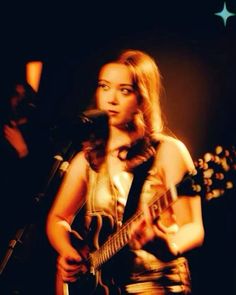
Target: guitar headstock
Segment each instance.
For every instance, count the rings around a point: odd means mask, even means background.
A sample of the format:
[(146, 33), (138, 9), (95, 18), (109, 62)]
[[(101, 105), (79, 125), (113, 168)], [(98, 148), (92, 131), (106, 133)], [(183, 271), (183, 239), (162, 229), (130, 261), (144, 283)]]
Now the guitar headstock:
[(208, 152), (203, 155), (203, 157), (194, 162), (196, 170), (196, 174), (191, 176), (187, 177), (188, 182), (181, 186), (180, 192), (187, 191), (188, 189), (188, 195), (200, 195), (204, 199), (208, 201), (214, 198), (220, 197), (228, 190), (233, 189), (233, 181), (235, 177), (236, 165), (235, 159), (236, 157), (236, 150), (234, 146), (229, 147), (225, 148), (221, 146), (217, 146), (213, 152)]

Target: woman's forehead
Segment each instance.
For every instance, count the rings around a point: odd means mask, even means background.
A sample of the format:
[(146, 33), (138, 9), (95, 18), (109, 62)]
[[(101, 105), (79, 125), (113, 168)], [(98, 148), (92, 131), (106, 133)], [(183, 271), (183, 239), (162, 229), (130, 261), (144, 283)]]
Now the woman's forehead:
[(99, 79), (110, 81), (115, 80), (122, 80), (127, 83), (127, 82), (131, 83), (132, 81), (132, 75), (130, 70), (126, 65), (117, 63), (108, 63), (110, 64), (105, 64), (102, 68), (99, 74)]

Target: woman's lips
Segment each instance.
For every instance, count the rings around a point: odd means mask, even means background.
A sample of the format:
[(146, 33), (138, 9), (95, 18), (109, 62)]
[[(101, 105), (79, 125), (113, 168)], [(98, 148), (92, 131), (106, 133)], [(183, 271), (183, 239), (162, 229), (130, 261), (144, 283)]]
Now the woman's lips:
[(117, 113), (119, 112), (112, 110), (108, 110), (108, 114), (112, 116), (113, 115), (119, 114)]

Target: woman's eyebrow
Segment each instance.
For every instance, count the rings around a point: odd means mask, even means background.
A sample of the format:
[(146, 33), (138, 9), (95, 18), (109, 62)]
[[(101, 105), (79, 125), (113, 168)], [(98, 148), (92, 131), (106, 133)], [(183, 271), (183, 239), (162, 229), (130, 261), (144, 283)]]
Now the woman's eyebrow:
[[(120, 83), (119, 85), (123, 87), (125, 86), (132, 87), (133, 89), (134, 85), (131, 83)], [(105, 79), (100, 79), (99, 78), (98, 83), (101, 82), (105, 82), (110, 84), (113, 83)]]
[(119, 85), (124, 86), (128, 86), (133, 87), (135, 85), (127, 83), (122, 83)]
[(98, 79), (98, 82), (103, 82), (110, 83), (108, 80), (104, 79)]

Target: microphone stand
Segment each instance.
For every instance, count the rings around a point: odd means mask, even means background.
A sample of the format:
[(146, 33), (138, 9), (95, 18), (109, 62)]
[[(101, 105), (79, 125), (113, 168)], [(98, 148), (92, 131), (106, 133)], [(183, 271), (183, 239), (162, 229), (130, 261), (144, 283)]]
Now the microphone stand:
[(2, 274), (10, 258), (13, 253), (13, 251), (17, 243), (21, 243), (21, 238), (23, 235), (25, 231), (25, 227), (23, 228), (18, 229), (16, 233), (14, 238), (10, 240), (9, 245), (8, 243), (8, 248), (4, 257), (2, 261), (1, 260), (0, 269), (0, 275)]
[[(38, 193), (34, 198), (34, 204), (38, 205), (42, 200), (48, 192), (52, 185), (57, 175), (59, 176), (59, 179), (61, 179), (69, 165), (69, 163), (77, 151), (73, 144), (71, 140), (68, 145), (67, 145), (62, 153), (65, 157), (67, 160), (65, 161), (60, 153), (54, 156), (54, 162), (51, 169), (48, 177), (47, 178), (47, 182), (42, 192)], [(22, 228), (19, 228), (16, 232), (14, 236), (9, 242), (7, 250), (0, 264), (0, 275), (2, 275), (12, 255), (17, 244), (23, 244), (23, 238), (26, 233), (32, 228), (32, 225), (29, 220), (29, 223), (25, 224)]]
[[(55, 181), (55, 176), (59, 175), (59, 179), (62, 178), (69, 165), (69, 163), (75, 154), (79, 147), (75, 147), (73, 143), (74, 134), (75, 130), (79, 130), (79, 129), (83, 131), (81, 135), (80, 142), (84, 139), (93, 131), (93, 134), (96, 134), (96, 137), (100, 137), (107, 140), (109, 134), (108, 121), (108, 117), (107, 113), (97, 110), (91, 110), (85, 112), (80, 116), (76, 118), (75, 122), (72, 122), (72, 124), (64, 126), (64, 129), (59, 128), (55, 130), (55, 139), (57, 136), (57, 131), (59, 136), (61, 132), (66, 133), (66, 137), (71, 139), (68, 145), (64, 149), (64, 155), (66, 155), (66, 161), (64, 161), (60, 153), (54, 157), (55, 160), (50, 173), (45, 187), (41, 193), (38, 193), (34, 200), (36, 204), (39, 204), (45, 197), (51, 187), (52, 182)], [(18, 229), (16, 233), (14, 238), (10, 240), (8, 248), (6, 253), (0, 265), (0, 275), (2, 274), (9, 260), (12, 255), (14, 250), (17, 243), (23, 243), (22, 239), (25, 233), (29, 229), (32, 224), (30, 222), (22, 228)], [(78, 140), (76, 140), (76, 145), (78, 145)]]

